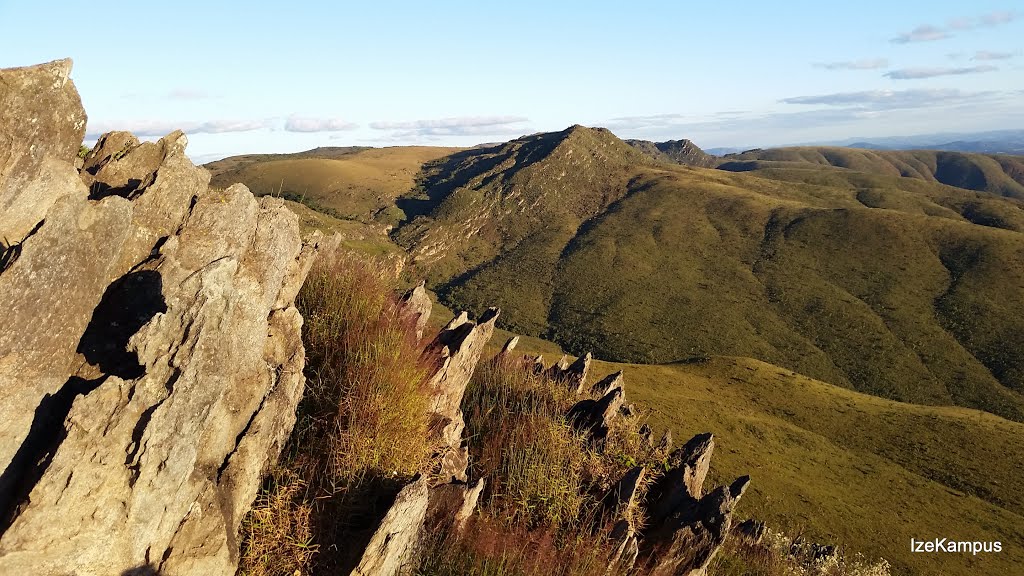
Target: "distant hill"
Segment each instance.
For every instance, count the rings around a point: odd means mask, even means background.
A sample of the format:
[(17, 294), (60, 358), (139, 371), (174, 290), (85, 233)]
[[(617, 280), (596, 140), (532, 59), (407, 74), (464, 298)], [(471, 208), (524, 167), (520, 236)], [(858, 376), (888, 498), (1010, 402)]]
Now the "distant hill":
[(692, 166), (711, 167), (717, 164), (718, 160), (714, 156), (707, 154), (691, 141), (683, 139), (656, 143), (644, 140), (625, 140), (626, 143), (643, 152), (649, 156), (657, 160)]
[(1010, 198), (1024, 199), (1024, 156), (992, 155), (936, 151), (889, 151), (831, 147), (794, 147), (758, 150), (724, 156), (718, 168), (738, 172), (771, 168), (816, 168), (820, 166), (838, 167), (871, 174), (908, 177), (973, 190), (989, 192)]
[(882, 150), (933, 150), (995, 154), (1024, 155), (1024, 130), (1000, 130), (974, 133), (953, 133), (929, 134), (901, 137), (857, 138), (843, 141), (815, 144), (815, 145), (838, 146)]
[(505, 325), (518, 332), (546, 336), (575, 352), (593, 350), (600, 358), (634, 362), (666, 362), (712, 354), (756, 357), (832, 383), (886, 397), (926, 404), (961, 404), (1024, 421), (1024, 321), (1016, 311), (1024, 307), (1024, 204), (1013, 198), (1015, 181), (993, 159), (985, 159), (986, 185), (1007, 197), (948, 186), (927, 179), (928, 161), (913, 157), (904, 162), (915, 178), (901, 177), (897, 166), (848, 150), (848, 161), (816, 151), (759, 151), (731, 161), (752, 164), (748, 172), (700, 169), (654, 161), (602, 129), (577, 128), (522, 138), (496, 148), (461, 152), (427, 165), (420, 180), (418, 216), (393, 233), (448, 304), (480, 312), (488, 305), (502, 306)]

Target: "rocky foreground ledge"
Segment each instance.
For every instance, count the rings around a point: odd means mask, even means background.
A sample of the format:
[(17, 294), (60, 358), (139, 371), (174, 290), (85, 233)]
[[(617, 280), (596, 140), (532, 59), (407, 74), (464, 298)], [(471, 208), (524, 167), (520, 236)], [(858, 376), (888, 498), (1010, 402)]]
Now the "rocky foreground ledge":
[(237, 563), (237, 528), (255, 495), (266, 463), (276, 458), (293, 425), (296, 405), (304, 390), (301, 318), (293, 303), (316, 250), (316, 239), (302, 243), (297, 218), (274, 198), (257, 199), (241, 184), (220, 192), (208, 188), (209, 175), (185, 157), (186, 136), (177, 131), (155, 143), (141, 143), (128, 133), (108, 133), (76, 169), (87, 118), (70, 77), (70, 60), (0, 71), (0, 289), (4, 304), (0, 309), (0, 574), (232, 574)]

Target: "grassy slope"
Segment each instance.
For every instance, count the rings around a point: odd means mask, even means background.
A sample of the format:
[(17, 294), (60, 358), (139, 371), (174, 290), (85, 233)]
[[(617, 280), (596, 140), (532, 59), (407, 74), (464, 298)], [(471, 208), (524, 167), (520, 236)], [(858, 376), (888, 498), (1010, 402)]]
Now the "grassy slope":
[(1002, 196), (1024, 199), (1024, 158), (1016, 156), (974, 154), (970, 153), (931, 151), (880, 151), (833, 147), (794, 147), (751, 151), (723, 158), (722, 168), (741, 171), (771, 167), (795, 167), (808, 164), (839, 167), (868, 173), (915, 178), (931, 182), (939, 182), (967, 189), (990, 192)]
[[(905, 404), (862, 394), (814, 380), (770, 364), (744, 358), (717, 357), (698, 364), (642, 365), (595, 362), (592, 380), (620, 369), (626, 373), (627, 398), (642, 407), (656, 431), (671, 429), (677, 443), (701, 432), (714, 431), (718, 445), (712, 463), (712, 479), (720, 483), (748, 473), (754, 481), (739, 513), (767, 521), (769, 526), (825, 543), (837, 543), (870, 556), (888, 558), (899, 570), (922, 574), (1009, 574), (1024, 561), (1024, 479), (1018, 472), (1024, 461), (1024, 425), (975, 410)], [(983, 557), (909, 553), (910, 538), (942, 537), (1003, 541), (1005, 553)], [(543, 353), (549, 363), (558, 357), (558, 346), (536, 338), (521, 338), (518, 350), (528, 354)], [(496, 350), (507, 334), (496, 334), (490, 346)], [(434, 308), (444, 316), (441, 305)]]
[(346, 218), (395, 224), (401, 216), (394, 206), (395, 199), (415, 186), (414, 180), (424, 163), (451, 154), (459, 149), (436, 147), (391, 147), (363, 149), (320, 149), (296, 154), (243, 156), (214, 162), (206, 166), (213, 174), (213, 185), (227, 186), (235, 182), (245, 183), (255, 195), (273, 194), (299, 201), (326, 214)]
[(595, 221), (564, 251), (555, 277), (550, 319), (553, 339), (578, 352), (592, 348), (599, 357), (661, 363), (706, 354), (738, 355), (761, 358), (834, 383), (888, 397), (922, 403), (953, 403), (983, 408), (1021, 420), (1024, 413), (1024, 348), (1020, 319), (1012, 310), (1024, 305), (1024, 234), (974, 225), (962, 221), (864, 207), (840, 189), (800, 190), (771, 181), (692, 170), (667, 174), (654, 172), (636, 182), (636, 191)]

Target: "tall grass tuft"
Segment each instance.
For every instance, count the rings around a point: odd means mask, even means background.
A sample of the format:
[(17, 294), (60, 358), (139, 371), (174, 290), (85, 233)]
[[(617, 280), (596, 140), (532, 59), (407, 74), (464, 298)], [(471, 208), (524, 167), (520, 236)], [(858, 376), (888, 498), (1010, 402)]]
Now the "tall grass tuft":
[(378, 273), (371, 264), (350, 256), (336, 255), (319, 260), (311, 270), (296, 302), (304, 318), (303, 337), (306, 350), (307, 388), (298, 410), (296, 426), (279, 464), (271, 473), (243, 527), (239, 574), (265, 576), (346, 572), (353, 564), (400, 487), (414, 475), (430, 467), (433, 448), (428, 440), (428, 379), (436, 362), (415, 338), (413, 318), (402, 318), (392, 279)]
[(425, 384), (432, 365), (414, 336), (414, 319), (402, 319), (392, 283), (374, 272), (365, 261), (343, 257), (325, 261), (312, 270), (298, 298), (298, 305), (304, 316), (304, 334), (308, 366), (307, 392), (300, 413), (298, 443), (307, 445), (325, 442), (331, 445), (330, 472), (335, 479), (351, 482), (364, 475), (410, 476), (423, 469), (432, 451), (428, 442), (428, 391)]

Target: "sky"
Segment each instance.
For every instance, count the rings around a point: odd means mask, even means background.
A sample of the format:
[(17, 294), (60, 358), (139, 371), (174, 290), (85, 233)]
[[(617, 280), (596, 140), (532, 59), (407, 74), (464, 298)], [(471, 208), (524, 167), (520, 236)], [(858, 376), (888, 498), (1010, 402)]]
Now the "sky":
[(89, 117), (87, 141), (108, 130), (126, 129), (151, 139), (180, 128), (189, 135), (189, 154), (198, 162), (241, 153), (290, 152), (321, 146), (472, 145), (580, 124), (607, 127), (620, 137), (660, 140), (688, 138), (703, 147), (753, 147), (865, 137), (1024, 128), (1024, 4), (1021, 0), (812, 2), (544, 1), (330, 2), (326, 1), (250, 2), (82, 2), (0, 0), (0, 67), (23, 66), (71, 56), (74, 61), (73, 77)]

